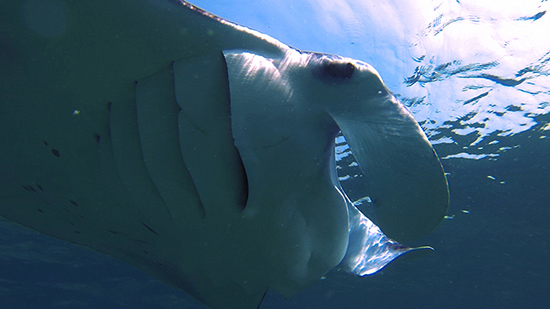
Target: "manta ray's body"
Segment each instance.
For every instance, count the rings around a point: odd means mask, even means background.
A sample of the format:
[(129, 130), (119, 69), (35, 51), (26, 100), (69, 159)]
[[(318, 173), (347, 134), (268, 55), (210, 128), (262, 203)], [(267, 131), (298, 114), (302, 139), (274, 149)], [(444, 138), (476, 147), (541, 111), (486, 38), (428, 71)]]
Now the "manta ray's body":
[(447, 185), (439, 160), (416, 121), (385, 87), (375, 70), (366, 63), (334, 56), (301, 52), (271, 38), (223, 20), (181, 1), (125, 0), (70, 1), (66, 0), (9, 0), (0, 2), (0, 215), (41, 232), (104, 252), (134, 265), (214, 306), (256, 306), (268, 288), (289, 296), (322, 277), (329, 270), (338, 265), (360, 275), (373, 273), (409, 249), (389, 239), (348, 201), (337, 180), (334, 159), (334, 137), (342, 130), (366, 176), (381, 228), (394, 239), (405, 240), (431, 232), (445, 214), (448, 202)]

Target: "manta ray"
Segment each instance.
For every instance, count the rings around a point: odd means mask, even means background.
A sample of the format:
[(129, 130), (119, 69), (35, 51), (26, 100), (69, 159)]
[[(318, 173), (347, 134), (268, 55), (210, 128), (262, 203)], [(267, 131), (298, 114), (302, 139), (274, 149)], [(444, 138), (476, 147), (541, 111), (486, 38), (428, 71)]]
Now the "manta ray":
[[(159, 279), (185, 291), (211, 307), (256, 308), (269, 288), (289, 297), (322, 278), (330, 269), (341, 268), (361, 277), (376, 272), (400, 255), (413, 249), (399, 243), (421, 237), (433, 230), (445, 215), (449, 201), (447, 180), (437, 155), (417, 121), (386, 87), (375, 68), (361, 61), (333, 55), (301, 51), (268, 36), (223, 19), (181, 0), (7, 0), (0, 2), (0, 216), (50, 236), (92, 248), (133, 265)], [(335, 137), (342, 132), (363, 173), (368, 196), (372, 199), (376, 218), (366, 218), (349, 199), (338, 181), (335, 158)]]

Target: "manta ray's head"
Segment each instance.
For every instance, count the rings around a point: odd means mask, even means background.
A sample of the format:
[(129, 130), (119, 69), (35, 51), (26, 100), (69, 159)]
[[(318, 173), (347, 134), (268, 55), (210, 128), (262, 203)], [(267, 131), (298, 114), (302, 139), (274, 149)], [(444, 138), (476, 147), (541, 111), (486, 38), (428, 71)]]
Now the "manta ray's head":
[[(425, 135), (408, 111), (388, 90), (375, 70), (368, 64), (348, 58), (287, 49), (282, 55), (272, 56), (254, 52), (238, 50), (223, 51), (228, 73), (232, 134), (246, 172), (249, 190), (247, 203), (243, 215), (258, 222), (278, 222), (262, 241), (270, 243), (280, 252), (294, 252), (284, 260), (279, 259), (268, 262), (283, 266), (269, 276), (273, 278), (271, 286), (286, 295), (313, 281), (341, 262), (350, 246), (350, 231), (358, 218), (357, 211), (346, 196), (338, 180), (335, 161), (335, 138), (340, 130), (345, 137), (364, 175), (363, 179), (369, 195), (374, 202), (377, 222), (385, 233), (397, 240), (407, 240), (425, 235), (437, 225), (445, 213), (448, 200), (446, 183), (439, 161)], [(267, 252), (266, 256), (279, 256), (273, 252)], [(368, 245), (357, 245), (364, 249)]]
[[(420, 237), (428, 233), (438, 224), (445, 213), (448, 200), (446, 184), (439, 161), (425, 134), (407, 109), (391, 94), (374, 68), (364, 62), (333, 55), (305, 52), (290, 49), (282, 56), (272, 57), (245, 51), (228, 51), (224, 52), (229, 74), (233, 133), (237, 147), (241, 152), (247, 172), (254, 173), (253, 162), (264, 152), (282, 159), (290, 167), (293, 158), (302, 169), (309, 164), (313, 167), (321, 163), (328, 165), (333, 158), (334, 137), (339, 130), (343, 133), (364, 174), (369, 197), (374, 201), (378, 223), (387, 235), (399, 240), (406, 240)], [(433, 192), (443, 192), (434, 196)]]

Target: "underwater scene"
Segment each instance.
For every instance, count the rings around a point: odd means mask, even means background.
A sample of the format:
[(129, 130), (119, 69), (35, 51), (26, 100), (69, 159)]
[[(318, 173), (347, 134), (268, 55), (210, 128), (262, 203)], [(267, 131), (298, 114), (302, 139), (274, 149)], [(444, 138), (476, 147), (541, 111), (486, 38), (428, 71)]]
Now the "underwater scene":
[[(362, 277), (352, 275), (336, 267), (311, 286), (287, 299), (276, 291), (268, 290), (259, 308), (546, 308), (550, 306), (549, 224), (550, 208), (550, 17), (548, 0), (276, 0), (193, 0), (192, 4), (222, 18), (263, 33), (299, 50), (326, 53), (360, 60), (374, 67), (391, 93), (405, 105), (424, 131), (440, 159), (447, 178), (450, 195), (449, 208), (440, 224), (430, 233), (418, 239), (399, 241), (409, 247), (431, 246), (435, 251), (423, 250), (417, 254), (403, 255), (374, 274)], [(202, 303), (183, 291), (158, 280), (122, 261), (87, 248), (50, 237), (0, 217), (0, 303), (2, 308), (207, 308)], [(335, 156), (338, 179), (354, 206), (376, 223), (375, 201), (369, 197), (363, 174), (344, 136), (340, 133), (335, 140)], [(43, 5), (56, 7), (65, 0), (44, 0)], [(152, 228), (142, 222), (153, 233)]]

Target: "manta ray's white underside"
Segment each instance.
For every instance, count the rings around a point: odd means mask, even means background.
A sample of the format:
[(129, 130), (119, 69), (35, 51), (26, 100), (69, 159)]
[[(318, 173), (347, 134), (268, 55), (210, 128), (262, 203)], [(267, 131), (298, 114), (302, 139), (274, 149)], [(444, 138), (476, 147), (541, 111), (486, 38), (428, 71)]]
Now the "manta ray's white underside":
[(359, 275), (372, 274), (409, 249), (386, 237), (383, 232), (352, 205), (337, 181), (334, 159), (334, 139), (339, 130), (344, 134), (365, 175), (381, 229), (393, 239), (406, 240), (428, 234), (445, 215), (448, 203), (447, 182), (436, 154), (412, 115), (391, 95), (373, 68), (359, 61), (335, 56), (301, 52), (269, 37), (215, 17), (187, 3), (173, 0), (107, 0), (85, 1), (53, 0), (9, 0), (0, 2), (0, 199), (0, 215), (46, 234), (90, 247), (128, 262), (214, 306), (257, 307), (267, 289), (275, 289), (288, 297), (311, 284), (337, 265)]

